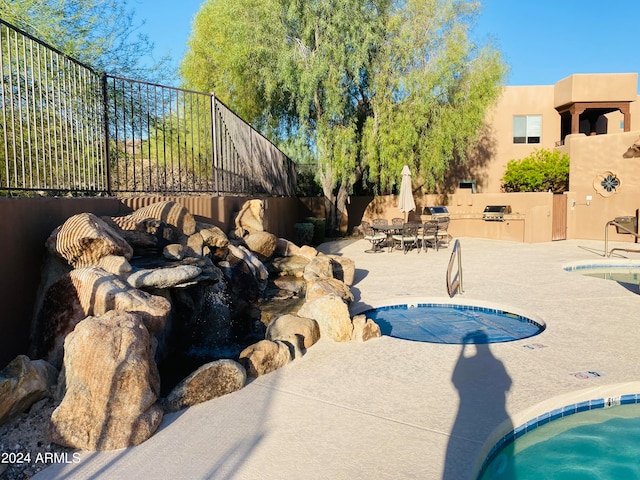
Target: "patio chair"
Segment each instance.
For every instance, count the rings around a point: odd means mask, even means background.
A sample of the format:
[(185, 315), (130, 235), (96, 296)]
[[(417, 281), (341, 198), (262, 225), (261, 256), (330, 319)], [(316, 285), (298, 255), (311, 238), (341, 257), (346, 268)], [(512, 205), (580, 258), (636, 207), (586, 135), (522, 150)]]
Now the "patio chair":
[(374, 231), (370, 224), (364, 221), (361, 224), (361, 230), (364, 235), (364, 239), (370, 242), (373, 248), (364, 251), (367, 253), (376, 253), (383, 252), (382, 246), (385, 242), (387, 238), (386, 234), (382, 232), (378, 232)]
[(422, 227), (422, 233), (420, 237), (423, 249), (427, 252), (428, 245), (438, 250), (438, 241), (437, 236), (438, 228), (438, 224), (435, 220), (431, 220), (424, 223)]
[(451, 237), (448, 232), (448, 228), (450, 223), (450, 219), (446, 217), (440, 217), (436, 219), (437, 225), (437, 245), (448, 245)]
[(388, 220), (383, 218), (377, 218), (372, 220), (372, 224), (374, 227), (381, 226), (387, 226), (388, 224)]
[(400, 234), (402, 230), (405, 221), (403, 218), (395, 217), (397, 218), (392, 218), (391, 223), (392, 227), (396, 227), (389, 233), (394, 234)]
[(410, 223), (404, 223), (400, 234), (394, 234), (392, 237), (395, 245), (399, 245), (399, 247), (403, 250), (405, 254), (413, 248), (418, 248), (418, 254), (420, 250), (418, 247), (418, 231), (421, 225)]

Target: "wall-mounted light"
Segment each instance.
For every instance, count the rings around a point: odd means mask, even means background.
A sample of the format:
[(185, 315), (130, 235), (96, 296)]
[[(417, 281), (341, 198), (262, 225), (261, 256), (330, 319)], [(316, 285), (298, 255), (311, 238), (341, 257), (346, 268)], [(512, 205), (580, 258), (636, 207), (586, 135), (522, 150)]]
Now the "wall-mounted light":
[(592, 200), (593, 197), (590, 195), (588, 195), (587, 194), (585, 203), (580, 203), (582, 204), (576, 203), (576, 199), (572, 199), (571, 208), (574, 209), (576, 205), (581, 205), (590, 206), (590, 204)]

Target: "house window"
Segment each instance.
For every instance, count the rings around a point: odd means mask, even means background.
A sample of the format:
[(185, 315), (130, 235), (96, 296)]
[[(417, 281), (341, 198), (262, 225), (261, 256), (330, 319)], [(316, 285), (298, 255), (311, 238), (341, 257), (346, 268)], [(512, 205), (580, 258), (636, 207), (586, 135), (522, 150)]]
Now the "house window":
[(541, 131), (542, 115), (524, 115), (522, 116), (513, 116), (513, 143), (520, 144), (536, 144), (540, 143), (541, 135)]

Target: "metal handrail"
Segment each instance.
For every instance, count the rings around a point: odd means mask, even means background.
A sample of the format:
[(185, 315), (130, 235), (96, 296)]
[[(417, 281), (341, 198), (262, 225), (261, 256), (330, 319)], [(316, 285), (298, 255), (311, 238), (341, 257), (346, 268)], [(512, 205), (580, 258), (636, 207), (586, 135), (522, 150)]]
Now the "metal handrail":
[[(456, 239), (454, 243), (453, 250), (449, 262), (446, 276), (447, 290), (450, 297), (453, 297), (457, 291), (460, 295), (464, 292), (463, 287), (463, 275), (460, 242)], [(457, 259), (457, 275), (452, 280), (452, 270), (456, 257)]]
[(614, 248), (609, 251), (608, 248), (608, 228), (613, 225), (615, 225), (617, 229), (623, 230), (624, 232), (635, 236), (636, 240), (640, 237), (638, 233), (634, 232), (623, 225), (619, 223), (615, 220), (612, 220), (607, 222), (605, 226), (605, 237), (604, 254), (608, 259), (614, 251), (618, 251), (635, 252), (640, 253), (639, 249)]

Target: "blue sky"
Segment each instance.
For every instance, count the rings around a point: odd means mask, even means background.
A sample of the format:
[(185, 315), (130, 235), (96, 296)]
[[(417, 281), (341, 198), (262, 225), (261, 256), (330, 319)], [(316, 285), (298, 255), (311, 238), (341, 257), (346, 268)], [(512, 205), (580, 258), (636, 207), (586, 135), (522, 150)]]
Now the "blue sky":
[[(506, 85), (551, 85), (573, 73), (617, 73), (640, 72), (640, 35), (637, 25), (640, 14), (640, 0), (482, 0), (482, 10), (474, 33), (481, 39), (490, 39), (501, 52), (510, 69)], [(146, 20), (142, 30), (155, 45), (155, 53), (159, 57), (168, 52), (177, 66), (185, 51), (193, 19), (203, 0), (130, 0), (130, 6), (136, 10), (138, 18)]]

